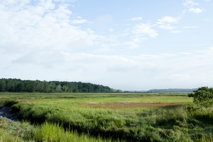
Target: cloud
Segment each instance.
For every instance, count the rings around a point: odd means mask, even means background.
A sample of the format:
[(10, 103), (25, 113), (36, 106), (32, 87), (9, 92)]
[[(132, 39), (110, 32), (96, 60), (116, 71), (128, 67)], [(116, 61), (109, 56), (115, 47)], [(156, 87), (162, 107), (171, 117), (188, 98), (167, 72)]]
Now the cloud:
[(141, 17), (133, 17), (129, 20), (134, 21), (140, 21), (144, 19)]
[(161, 29), (172, 30), (176, 29), (175, 28), (172, 24), (175, 24), (179, 22), (180, 18), (178, 17), (165, 16), (163, 17), (159, 19), (158, 18), (157, 24)]
[(134, 25), (120, 36), (117, 37), (120, 38), (115, 41), (119, 41), (120, 46), (124, 47), (133, 48), (139, 48), (142, 42), (149, 39), (156, 38), (157, 38), (159, 34), (158, 33), (154, 28), (154, 25), (153, 25), (146, 23), (139, 23)]
[(184, 0), (183, 5), (188, 9), (186, 10), (192, 13), (197, 13), (195, 14), (202, 13), (204, 10), (202, 8), (196, 7), (199, 6), (199, 3), (195, 2), (192, 0)]
[[(213, 48), (209, 47), (201, 50), (194, 50), (186, 52), (171, 53), (149, 54), (143, 54), (139, 53), (135, 55), (109, 55), (89, 53), (70, 53), (62, 51), (58, 52), (53, 51), (49, 52), (48, 51), (38, 52), (21, 57), (23, 58), (10, 57), (4, 54), (0, 58), (1, 65), (8, 64), (5, 66), (1, 67), (0, 74), (4, 77), (15, 77), (29, 79), (27, 78), (51, 80), (63, 80), (76, 81), (78, 80), (104, 84), (109, 85), (115, 88), (124, 89), (138, 90), (152, 88), (172, 88), (176, 87), (183, 88), (191, 88), (213, 84), (212, 78), (213, 70)], [(166, 82), (168, 83), (161, 83)]]
[(198, 6), (200, 4), (196, 2), (195, 2), (192, 0), (184, 0), (183, 5), (187, 7), (191, 7)]
[[(183, 2), (183, 6), (186, 7), (187, 10), (184, 9), (180, 15), (176, 17), (170, 16), (165, 16), (161, 18), (158, 19), (156, 24), (157, 24), (158, 27), (165, 30), (169, 30), (172, 33), (178, 33), (182, 32), (182, 31), (178, 29), (176, 25), (186, 16), (186, 11), (193, 13), (197, 13), (195, 14), (201, 13), (205, 10), (201, 8), (196, 7), (200, 4), (192, 0), (184, 0)], [(183, 28), (181, 29), (185, 29), (187, 28)]]
[(153, 29), (151, 24), (137, 24), (132, 31), (133, 34), (136, 35), (143, 37), (147, 36), (151, 38), (154, 38), (158, 36), (158, 35), (157, 31)]
[(164, 17), (158, 20), (159, 25), (160, 24), (169, 23), (177, 23), (179, 19), (179, 18), (168, 16), (164, 16)]
[(204, 10), (200, 8), (189, 8), (188, 10), (193, 13), (198, 13), (196, 14), (201, 13), (204, 11)]
[(78, 16), (78, 17), (70, 22), (73, 24), (83, 24), (88, 23), (88, 20), (81, 18), (83, 17)]
[(16, 1), (10, 0), (12, 1), (1, 1), (0, 4), (0, 28), (1, 32), (0, 37), (0, 48), (14, 48), (14, 50), (32, 52), (32, 50), (50, 50), (55, 49), (62, 50), (68, 50), (81, 46), (86, 46), (84, 47), (92, 46), (99, 40), (100, 36), (95, 34), (91, 29), (83, 29), (75, 24), (82, 24), (88, 20), (81, 18), (76, 18), (72, 17), (72, 12), (69, 8), (69, 4), (65, 3), (56, 2), (51, 0), (45, 1), (41, 0), (37, 1), (30, 0)]

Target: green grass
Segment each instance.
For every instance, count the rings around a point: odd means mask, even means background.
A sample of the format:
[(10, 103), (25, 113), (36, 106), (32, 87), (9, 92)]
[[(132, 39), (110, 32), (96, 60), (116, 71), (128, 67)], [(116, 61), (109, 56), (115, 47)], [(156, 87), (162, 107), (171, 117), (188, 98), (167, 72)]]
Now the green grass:
[(76, 132), (65, 131), (63, 128), (56, 124), (54, 124), (44, 123), (44, 124), (37, 128), (33, 133), (34, 140), (38, 142), (43, 142), (41, 141), (50, 142), (71, 142), (69, 141), (78, 142), (112, 142), (112, 140), (105, 140), (100, 137), (94, 138), (87, 136), (89, 135), (82, 134), (80, 135)]
[[(74, 132), (72, 134), (77, 135), (77, 133), (83, 133), (85, 134), (79, 137), (79, 141), (85, 137), (94, 141), (93, 138), (86, 136), (88, 135), (97, 137), (96, 140), (100, 140), (99, 136), (114, 139), (128, 140), (128, 142), (135, 141), (153, 141), (162, 142), (167, 141), (186, 142), (203, 140), (203, 142), (213, 138), (212, 134), (213, 128), (213, 123), (212, 111), (208, 111), (208, 113), (196, 112), (192, 113), (188, 112), (185, 108), (186, 105), (192, 103), (192, 98), (187, 97), (187, 93), (120, 93), (116, 94), (110, 93), (90, 93), (88, 94), (82, 93), (5, 93), (0, 93), (0, 98), (2, 101), (9, 100), (18, 101), (18, 103), (7, 104), (13, 108), (13, 110), (19, 112), (20, 118), (36, 123), (40, 123), (49, 122), (57, 125), (45, 124), (35, 133), (38, 137), (37, 141), (42, 141), (38, 138), (45, 138), (49, 139), (51, 137), (51, 133), (59, 133), (53, 135), (63, 135), (64, 138), (70, 139), (72, 136), (62, 129), (59, 130), (59, 125)], [(182, 106), (152, 107), (147, 107), (140, 104), (147, 104), (145, 103), (162, 104), (169, 104), (173, 103), (182, 104)], [(115, 108), (109, 106), (115, 103)], [(95, 103), (96, 107), (91, 106)], [(49, 133), (46, 129), (50, 129)]]
[(0, 118), (0, 142), (23, 142), (25, 137), (25, 139), (28, 139), (30, 136), (30, 134), (33, 128), (33, 127), (30, 126), (29, 123), (24, 122), (22, 123), (14, 122), (5, 118)]
[(15, 137), (11, 135), (6, 132), (4, 132), (1, 128), (0, 130), (0, 142), (23, 142), (23, 140), (18, 137)]
[(94, 138), (84, 134), (79, 134), (76, 132), (68, 130), (64, 130), (63, 127), (62, 127), (57, 124), (52, 124), (45, 122), (45, 123), (41, 125), (33, 126), (28, 123), (24, 122), (14, 122), (9, 120), (5, 118), (0, 118), (0, 142), (71, 142), (69, 141), (78, 142), (121, 142), (119, 141), (107, 139), (104, 139), (100, 137), (94, 137)]
[(157, 96), (173, 96), (171, 97), (178, 96), (182, 96), (186, 97), (187, 95), (187, 93), (18, 93), (4, 92), (0, 92), (0, 98), (3, 99), (13, 98), (16, 99), (44, 99), (51, 98), (49, 99), (56, 98), (63, 98), (67, 99), (80, 98), (101, 98), (99, 99), (108, 98), (119, 98), (117, 99), (126, 98), (132, 98), (148, 96), (148, 97), (152, 96), (156, 97)]

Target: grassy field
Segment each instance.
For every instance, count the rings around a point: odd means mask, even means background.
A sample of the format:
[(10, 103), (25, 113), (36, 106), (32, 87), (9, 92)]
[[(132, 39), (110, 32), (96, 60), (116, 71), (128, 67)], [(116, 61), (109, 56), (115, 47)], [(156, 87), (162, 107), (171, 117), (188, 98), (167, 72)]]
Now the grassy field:
[[(86, 94), (82, 93), (78, 93), (74, 94), (70, 93), (0, 93), (0, 98), (4, 105), (10, 106), (14, 111), (18, 112), (20, 118), (37, 124), (47, 122), (57, 124), (70, 131), (75, 131), (95, 137), (109, 138), (115, 140), (119, 139), (122, 141), (168, 141), (186, 142), (195, 141), (204, 141), (213, 139), (212, 134), (213, 130), (212, 117), (212, 111), (199, 112), (193, 113), (187, 111), (188, 104), (192, 103), (192, 99), (188, 97), (186, 93), (118, 93), (114, 94), (106, 93), (91, 93)], [(99, 138), (99, 142), (104, 140)], [(203, 116), (205, 119), (201, 119)]]
[(136, 109), (143, 109), (148, 108), (168, 106), (179, 105), (183, 105), (187, 103), (192, 102), (192, 99), (188, 97), (186, 93), (126, 93), (128, 94), (120, 93), (115, 93), (117, 94), (109, 93), (95, 93), (97, 94), (91, 93), (74, 93), (76, 94), (68, 93), (0, 93), (0, 99), (3, 100), (15, 100), (28, 104), (46, 105), (47, 107), (51, 107), (53, 104), (55, 108), (57, 108), (68, 111), (75, 109), (84, 109), (88, 110), (88, 107), (91, 111), (93, 109), (97, 110), (98, 109), (103, 108), (106, 110), (116, 109), (117, 110), (122, 110), (131, 109), (131, 112)]

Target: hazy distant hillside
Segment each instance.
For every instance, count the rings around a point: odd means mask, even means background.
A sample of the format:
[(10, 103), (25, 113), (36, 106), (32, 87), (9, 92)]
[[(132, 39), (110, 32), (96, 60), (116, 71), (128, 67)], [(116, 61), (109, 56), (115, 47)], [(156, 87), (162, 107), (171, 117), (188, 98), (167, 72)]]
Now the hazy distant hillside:
[(179, 92), (179, 93), (183, 92), (190, 93), (194, 91), (195, 90), (197, 89), (150, 89), (152, 90), (148, 90), (147, 92), (151, 92), (155, 93), (156, 91), (156, 93), (165, 92)]
[(29, 80), (11, 79), (0, 79), (0, 92), (118, 92), (118, 90), (115, 90), (107, 86), (99, 85), (90, 83), (74, 82), (68, 82), (62, 81), (64, 82), (56, 81), (44, 81), (34, 80), (36, 81)]

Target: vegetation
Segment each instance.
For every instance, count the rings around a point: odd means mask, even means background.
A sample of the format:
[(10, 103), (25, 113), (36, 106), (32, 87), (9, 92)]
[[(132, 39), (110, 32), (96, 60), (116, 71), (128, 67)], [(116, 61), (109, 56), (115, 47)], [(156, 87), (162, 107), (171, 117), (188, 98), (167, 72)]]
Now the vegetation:
[(24, 123), (14, 122), (8, 119), (4, 118), (0, 118), (0, 142), (23, 142), (24, 139), (31, 139), (31, 135), (33, 128), (29, 123), (23, 122)]
[[(98, 138), (94, 138), (87, 136), (89, 135), (80, 134), (80, 136), (77, 132), (73, 132), (68, 130), (64, 130), (63, 128), (56, 124), (45, 123), (39, 126), (35, 126), (28, 124), (30, 123), (22, 122), (14, 122), (5, 118), (0, 118), (0, 142), (71, 142), (69, 141), (78, 142), (113, 142), (110, 139), (105, 139), (105, 140), (99, 137)], [(116, 142), (117, 141), (113, 141), (114, 142)]]
[(37, 80), (35, 81), (29, 80), (11, 79), (0, 79), (0, 92), (118, 92), (118, 90), (115, 90), (110, 88), (106, 86), (98, 85), (89, 83), (75, 82), (68, 82), (50, 81), (41, 81)]
[[(51, 138), (52, 133), (60, 133), (56, 135), (64, 135), (61, 137), (66, 137), (66, 131), (57, 129), (61, 126), (66, 130), (73, 131), (77, 134), (84, 134), (97, 137), (96, 139), (100, 139), (100, 136), (106, 138), (110, 138), (114, 140), (120, 139), (121, 141), (136, 142), (138, 141), (149, 142), (206, 142), (213, 141), (213, 117), (212, 106), (208, 106), (205, 110), (197, 109), (198, 105), (196, 102), (192, 104), (193, 98), (188, 97), (186, 93), (130, 93), (124, 94), (120, 93), (114, 94), (68, 94), (60, 93), (62, 94), (28, 93), (10, 93), (1, 93), (0, 96), (4, 101), (4, 105), (10, 106), (13, 110), (19, 114), (19, 118), (30, 121), (35, 124), (43, 124), (38, 131), (35, 131), (34, 135), (38, 137), (38, 141), (44, 138), (43, 135), (47, 132), (46, 128), (51, 129), (46, 137)], [(6, 101), (9, 97), (12, 100)]]
[(209, 107), (213, 105), (213, 88), (203, 87), (202, 87), (190, 94), (189, 93), (189, 97), (193, 97), (194, 100), (193, 100), (195, 104), (201, 106), (205, 107)]

